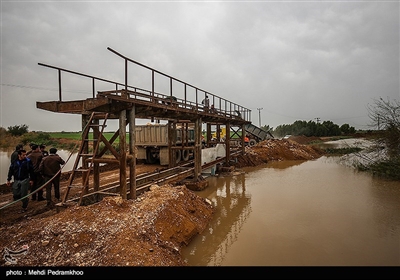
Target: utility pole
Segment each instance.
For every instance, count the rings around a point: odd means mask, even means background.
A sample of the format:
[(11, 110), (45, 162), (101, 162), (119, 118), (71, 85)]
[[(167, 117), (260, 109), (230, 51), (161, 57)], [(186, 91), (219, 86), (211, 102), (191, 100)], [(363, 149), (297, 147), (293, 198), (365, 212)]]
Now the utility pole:
[(259, 112), (259, 126), (261, 129), (261, 114), (260, 113), (263, 108), (257, 108), (257, 109)]

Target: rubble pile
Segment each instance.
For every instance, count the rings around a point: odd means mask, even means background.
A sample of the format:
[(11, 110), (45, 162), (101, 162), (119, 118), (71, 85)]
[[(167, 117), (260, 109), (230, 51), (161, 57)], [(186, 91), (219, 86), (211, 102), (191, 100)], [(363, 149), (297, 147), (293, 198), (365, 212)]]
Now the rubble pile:
[(185, 266), (186, 264), (180, 257), (181, 246), (186, 246), (194, 236), (202, 232), (212, 217), (213, 209), (211, 204), (183, 186), (174, 187), (167, 185), (160, 187), (154, 184), (150, 191), (146, 192), (134, 200), (124, 200), (120, 197), (106, 197), (101, 202), (87, 206), (73, 206), (49, 217), (28, 219), (20, 223), (1, 228), (2, 237), (0, 241), (0, 247), (16, 252), (22, 248), (28, 248), (27, 253), (16, 258), (17, 263), (13, 264), (3, 258), (0, 262), (0, 266), (153, 266)]
[(294, 160), (309, 160), (319, 158), (323, 153), (323, 151), (316, 147), (311, 145), (303, 145), (289, 139), (270, 139), (259, 142), (256, 146), (246, 147), (245, 155), (238, 156), (237, 161), (235, 164), (236, 167), (252, 166), (256, 166), (271, 161)]

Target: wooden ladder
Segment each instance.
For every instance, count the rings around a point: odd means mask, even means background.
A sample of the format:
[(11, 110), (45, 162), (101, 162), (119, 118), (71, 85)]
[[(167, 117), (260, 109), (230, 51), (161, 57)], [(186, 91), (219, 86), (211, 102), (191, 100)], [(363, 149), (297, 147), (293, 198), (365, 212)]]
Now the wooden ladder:
[[(67, 185), (67, 189), (63, 197), (62, 204), (64, 204), (67, 200), (68, 195), (72, 187), (73, 188), (80, 188), (81, 190), (79, 201), (77, 205), (81, 205), (83, 196), (88, 192), (89, 188), (89, 181), (90, 173), (93, 169), (94, 161), (95, 158), (100, 145), (100, 140), (102, 136), (106, 123), (108, 117), (108, 113), (99, 113), (93, 112), (90, 117), (89, 120), (82, 133), (82, 139), (79, 151), (77, 156), (68, 181)], [(82, 173), (82, 184), (73, 185), (73, 183), (78, 172)], [(90, 161), (87, 168), (78, 168), (79, 163), (82, 158), (82, 166), (84, 164), (84, 160), (88, 158), (90, 159)], [(93, 140), (93, 149), (91, 153), (84, 153), (85, 147), (89, 150), (89, 142)], [(98, 132), (98, 136), (97, 139), (89, 137), (91, 128), (93, 132)], [(100, 118), (104, 118), (103, 124), (92, 123), (93, 121)]]

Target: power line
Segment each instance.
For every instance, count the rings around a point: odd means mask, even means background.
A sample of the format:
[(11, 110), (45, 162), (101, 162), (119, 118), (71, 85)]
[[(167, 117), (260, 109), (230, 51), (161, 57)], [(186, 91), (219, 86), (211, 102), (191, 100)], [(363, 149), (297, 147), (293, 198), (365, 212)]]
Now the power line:
[[(3, 86), (14, 87), (22, 88), (35, 89), (42, 90), (57, 91), (60, 89), (56, 88), (47, 88), (31, 86), (18, 85), (8, 84), (2, 84), (4, 83), (0, 84)], [(89, 91), (85, 90), (64, 90), (63, 88), (63, 92), (68, 92), (85, 93), (90, 93)]]

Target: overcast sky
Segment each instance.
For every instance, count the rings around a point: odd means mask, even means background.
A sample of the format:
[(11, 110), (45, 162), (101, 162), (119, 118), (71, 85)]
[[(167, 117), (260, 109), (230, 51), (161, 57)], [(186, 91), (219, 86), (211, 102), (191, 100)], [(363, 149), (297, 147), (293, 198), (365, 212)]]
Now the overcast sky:
[[(36, 101), (58, 101), (58, 84), (57, 71), (37, 64), (42, 63), (106, 79), (124, 83), (124, 61), (106, 48), (109, 47), (134, 60), (252, 110), (252, 122), (258, 126), (261, 117), (261, 125), (277, 126), (283, 124), (292, 124), (295, 120), (332, 121), (340, 126), (346, 122), (357, 129), (370, 129), (367, 106), (375, 99), (400, 99), (399, 79), (399, 1), (108, 1), (7, 1), (1, 0), (1, 127), (27, 124), (30, 131), (81, 131), (80, 115), (54, 113), (36, 108)], [(63, 98), (70, 100), (91, 98), (91, 80), (73, 81), (63, 89)], [(128, 83), (151, 89), (150, 79), (137, 74)]]

